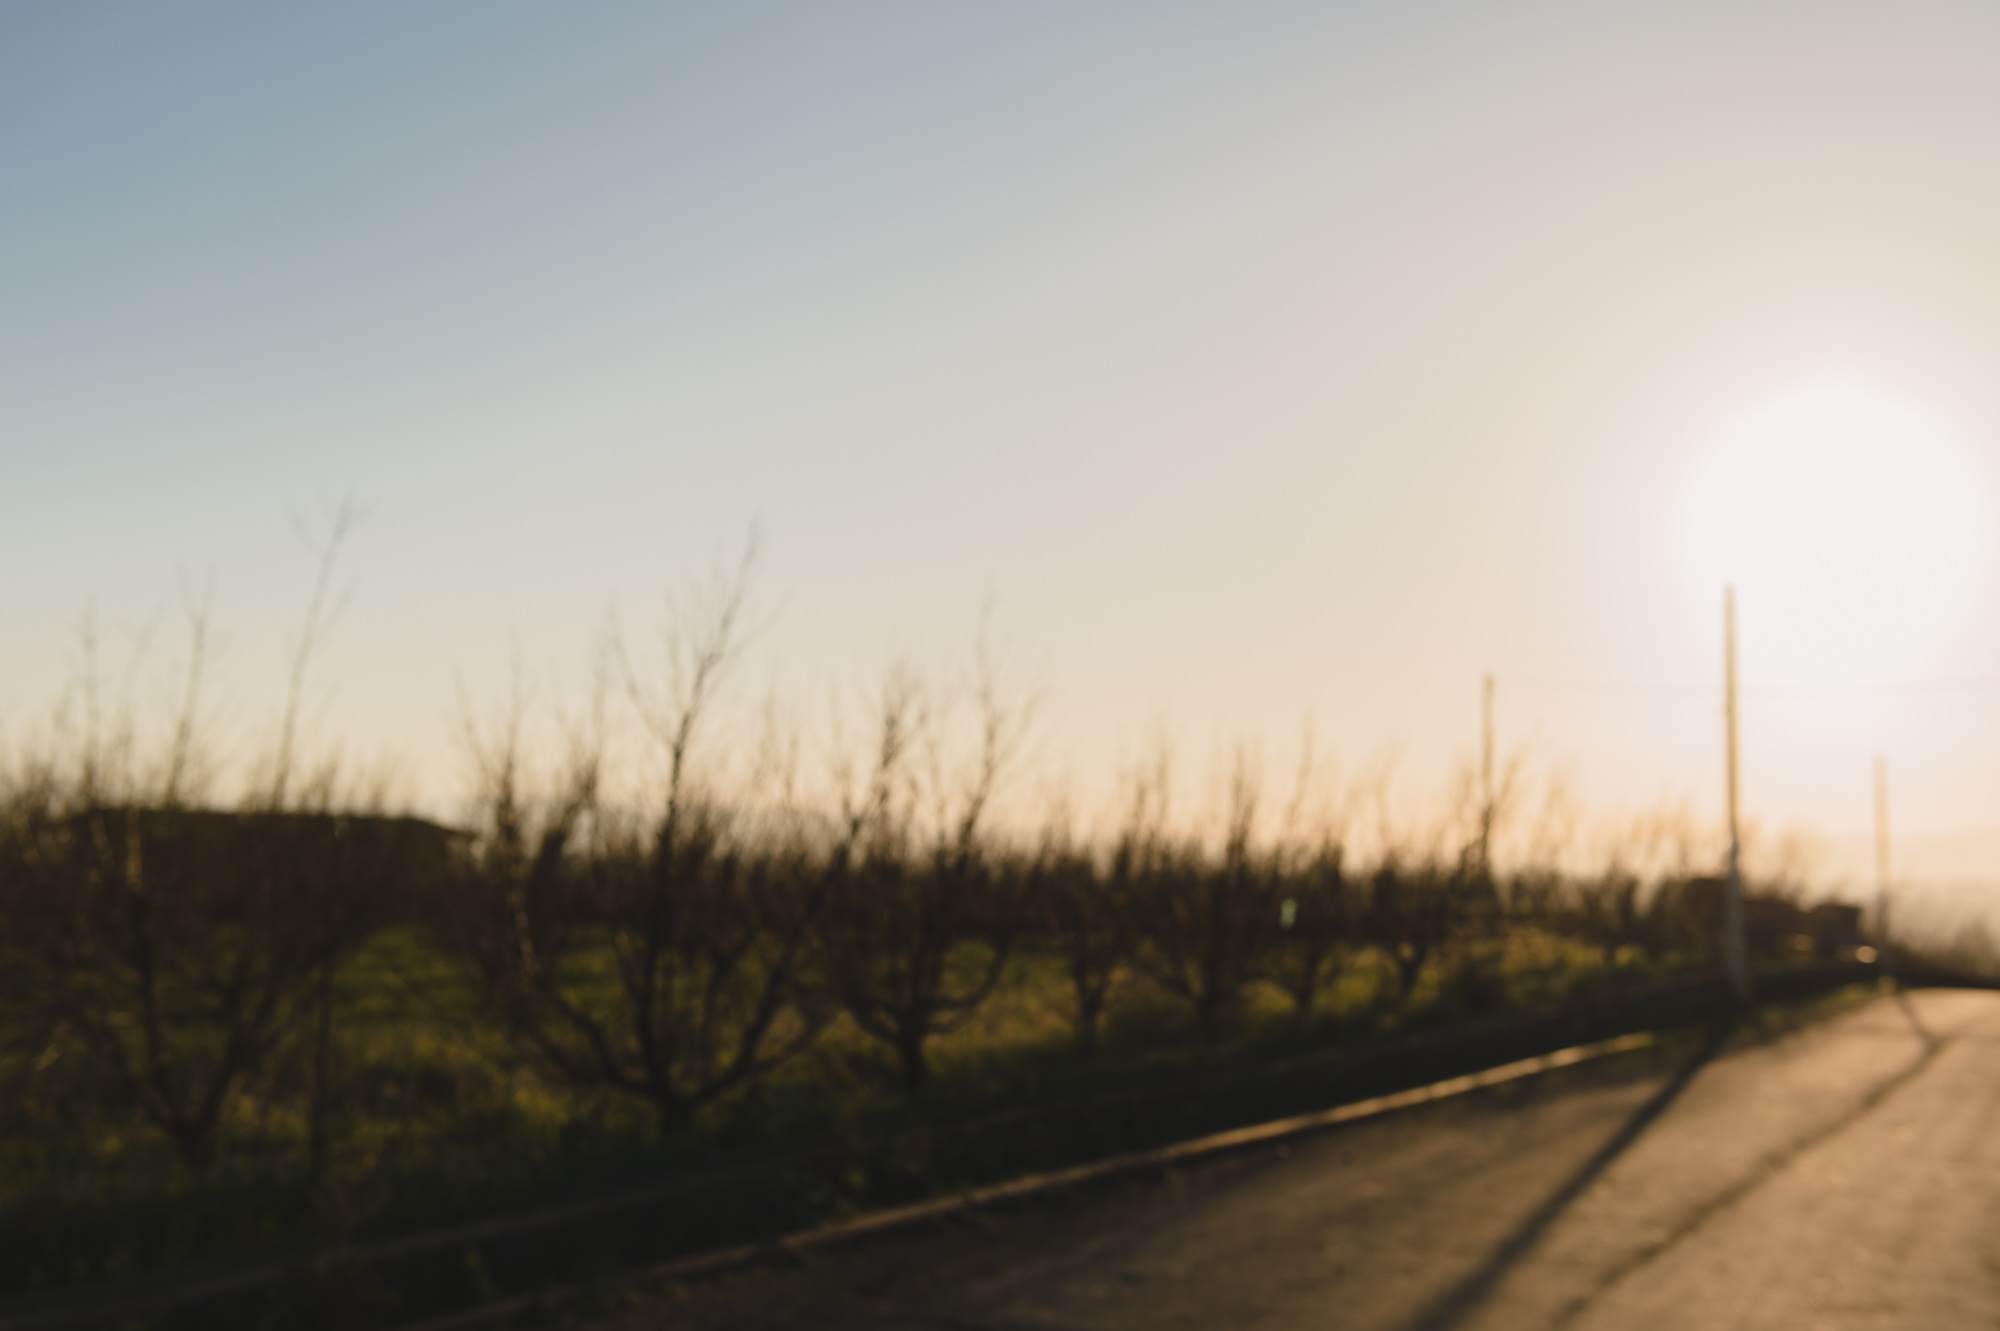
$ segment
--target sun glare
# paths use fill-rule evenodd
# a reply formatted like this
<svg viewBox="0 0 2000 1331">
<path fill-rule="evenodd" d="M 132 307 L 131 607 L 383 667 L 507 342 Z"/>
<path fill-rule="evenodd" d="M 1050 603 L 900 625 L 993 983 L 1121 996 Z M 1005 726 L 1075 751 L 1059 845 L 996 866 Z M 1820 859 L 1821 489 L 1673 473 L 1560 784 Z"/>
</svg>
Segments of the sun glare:
<svg viewBox="0 0 2000 1331">
<path fill-rule="evenodd" d="M 1737 586 L 1747 669 L 1791 680 L 1870 678 L 1909 666 L 1959 605 L 1971 570 L 1979 523 L 1973 485 L 1960 449 L 1932 423 L 1900 404 L 1850 386 L 1827 386 L 1785 397 L 1744 419 L 1722 437 L 1697 480 L 1692 534 L 1699 572 L 1712 587 Z"/>
</svg>

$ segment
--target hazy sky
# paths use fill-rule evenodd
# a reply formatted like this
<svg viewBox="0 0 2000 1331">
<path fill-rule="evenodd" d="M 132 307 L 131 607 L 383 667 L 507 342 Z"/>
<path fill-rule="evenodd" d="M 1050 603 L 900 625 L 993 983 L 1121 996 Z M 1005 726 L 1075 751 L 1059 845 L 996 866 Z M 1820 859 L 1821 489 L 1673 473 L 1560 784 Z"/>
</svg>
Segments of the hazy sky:
<svg viewBox="0 0 2000 1331">
<path fill-rule="evenodd" d="M 513 660 L 575 671 L 608 611 L 649 627 L 666 589 L 762 527 L 768 652 L 800 690 L 860 685 L 898 651 L 938 660 L 970 640 L 984 598 L 1048 685 L 1045 751 L 1097 782 L 1163 724 L 1193 762 L 1244 736 L 1283 751 L 1306 715 L 1349 774 L 1393 754 L 1411 791 L 1436 791 L 1477 742 L 1480 676 L 1497 673 L 1502 745 L 1566 767 L 1586 805 L 1720 804 L 1719 589 L 1688 550 L 1689 511 L 1715 440 L 1798 385 L 1835 382 L 1890 397 L 1955 442 L 1984 537 L 1938 632 L 1820 680 L 1781 670 L 1745 599 L 1744 796 L 1757 818 L 1847 837 L 1869 827 L 1868 755 L 1889 752 L 1901 828 L 1938 834 L 2000 827 L 2000 687 L 1858 695 L 1834 683 L 2000 678 L 2000 10 L 1988 4 L 802 5 L 514 5 L 12 5 L 0 9 L 0 548 L 7 568 L 0 706 L 18 730 L 61 691 L 86 606 L 116 649 L 177 599 L 177 579 L 215 579 L 221 692 L 244 734 L 274 710 L 313 564 L 288 523 L 352 494 L 366 511 L 344 565 L 354 595 L 321 659 L 321 738 L 360 755 L 398 754 L 428 800 L 451 797 L 453 680 L 497 697 Z"/>
</svg>

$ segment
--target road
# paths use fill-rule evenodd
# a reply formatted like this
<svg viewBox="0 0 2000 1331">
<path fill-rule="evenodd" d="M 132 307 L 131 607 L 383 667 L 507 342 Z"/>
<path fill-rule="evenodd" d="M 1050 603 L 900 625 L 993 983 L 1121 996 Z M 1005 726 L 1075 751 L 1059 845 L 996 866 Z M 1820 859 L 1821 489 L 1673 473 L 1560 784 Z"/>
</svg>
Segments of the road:
<svg viewBox="0 0 2000 1331">
<path fill-rule="evenodd" d="M 884 1331 L 1103 1331 L 1172 1328 L 1380 1328 L 1386 1331 L 1654 1328 L 2000 1328 L 2000 994 L 1939 990 L 1874 999 L 1817 1023 L 1558 1078 L 1541 1086 L 1484 1094 L 1197 1166 L 817 1257 L 798 1267 L 742 1271 L 688 1287 L 606 1325 L 630 1331 L 655 1328 L 880 1328 Z"/>
</svg>

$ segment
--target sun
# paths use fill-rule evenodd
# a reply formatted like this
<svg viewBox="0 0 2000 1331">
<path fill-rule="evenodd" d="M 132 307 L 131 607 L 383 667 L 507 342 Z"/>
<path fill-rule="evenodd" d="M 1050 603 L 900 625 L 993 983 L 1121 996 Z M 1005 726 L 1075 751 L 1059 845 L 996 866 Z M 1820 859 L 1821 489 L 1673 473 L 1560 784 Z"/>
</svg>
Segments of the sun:
<svg viewBox="0 0 2000 1331">
<path fill-rule="evenodd" d="M 1961 448 L 1932 422 L 1902 404 L 1850 385 L 1824 385 L 1776 399 L 1738 422 L 1719 439 L 1696 481 L 1691 530 L 1697 570 L 1710 587 L 1736 586 L 1747 668 L 1783 679 L 1867 679 L 1911 665 L 1959 606 L 1972 571 L 1981 522 L 1975 487 Z"/>
</svg>

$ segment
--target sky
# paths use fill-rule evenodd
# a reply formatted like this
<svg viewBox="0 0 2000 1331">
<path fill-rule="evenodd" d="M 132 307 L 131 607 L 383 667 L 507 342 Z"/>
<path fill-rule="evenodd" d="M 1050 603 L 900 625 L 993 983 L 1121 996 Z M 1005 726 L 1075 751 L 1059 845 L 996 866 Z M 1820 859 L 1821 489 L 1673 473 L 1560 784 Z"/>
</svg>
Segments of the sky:
<svg viewBox="0 0 2000 1331">
<path fill-rule="evenodd" d="M 484 1 L 409 5 L 17 4 L 0 8 L 0 605 L 0 738 L 28 736 L 75 677 L 86 617 L 146 708 L 170 691 L 185 588 L 213 587 L 215 726 L 240 755 L 276 716 L 316 565 L 306 541 L 349 498 L 360 514 L 336 570 L 344 608 L 312 658 L 312 742 L 359 765 L 393 764 L 419 807 L 446 811 L 466 788 L 457 699 L 504 700 L 517 669 L 548 699 L 575 687 L 608 618 L 643 643 L 678 589 L 758 534 L 756 678 L 744 687 L 851 706 L 899 658 L 948 675 L 989 617 L 1040 703 L 1034 765 L 1098 799 L 1164 735 L 1193 771 L 1247 744 L 1281 767 L 1305 725 L 1351 787 L 1387 771 L 1417 821 L 1478 751 L 1481 679 L 1494 676 L 1499 748 L 1606 818 L 1675 803 L 1721 816 L 1721 587 L 1689 537 L 1724 445 L 1786 397 L 1827 385 L 1890 402 L 1942 443 L 1968 537 L 1948 585 L 1921 625 L 1836 588 L 1814 638 L 1777 639 L 1783 607 L 1742 590 L 1743 803 L 1762 829 L 1804 828 L 1842 856 L 1869 836 L 1872 755 L 1888 756 L 1896 830 L 1936 874 L 2000 876 L 2000 487 L 2000 10 L 1974 3 L 1854 3 L 526 5 Z M 1926 528 L 1922 494 L 1902 527 L 1857 526 L 1892 555 Z"/>
</svg>

